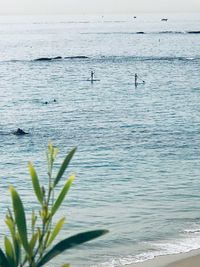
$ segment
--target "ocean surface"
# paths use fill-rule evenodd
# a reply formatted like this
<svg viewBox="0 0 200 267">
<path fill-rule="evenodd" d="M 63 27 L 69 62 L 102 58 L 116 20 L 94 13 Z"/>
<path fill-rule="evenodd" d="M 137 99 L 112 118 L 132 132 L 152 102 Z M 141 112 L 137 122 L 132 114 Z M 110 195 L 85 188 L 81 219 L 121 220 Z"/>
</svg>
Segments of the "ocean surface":
<svg viewBox="0 0 200 267">
<path fill-rule="evenodd" d="M 78 248 L 65 253 L 47 266 L 55 267 L 69 261 L 73 267 L 117 267 L 150 259 L 160 255 L 185 252 L 200 247 L 200 33 L 200 14 L 147 15 L 141 14 L 136 17 L 130 16 L 48 16 L 0 17 L 0 181 L 0 238 L 2 243 L 3 235 L 6 231 L 4 220 L 5 211 L 10 204 L 8 186 L 13 183 L 20 193 L 28 212 L 38 205 L 32 191 L 27 165 L 28 160 L 34 162 L 42 183 L 47 182 L 47 174 L 45 150 L 49 141 L 59 148 L 60 153 L 55 168 L 55 173 L 67 152 L 74 146 L 78 146 L 78 150 L 71 163 L 65 177 L 74 171 L 77 177 L 58 216 L 66 216 L 67 222 L 60 238 L 83 231 L 98 229 L 108 229 L 110 233 Z M 19 127 L 30 134 L 23 136 L 16 136 L 12 134 Z M 145 84 L 134 85 L 134 73 L 138 73 L 139 81 L 145 80 Z M 95 71 L 95 78 L 101 80 L 93 83 L 88 81 L 91 71 Z M 62 57 L 58 59 L 46 60 L 35 60 L 44 57 L 49 58 Z M 160 20 L 168 17 L 168 21 Z"/>
</svg>

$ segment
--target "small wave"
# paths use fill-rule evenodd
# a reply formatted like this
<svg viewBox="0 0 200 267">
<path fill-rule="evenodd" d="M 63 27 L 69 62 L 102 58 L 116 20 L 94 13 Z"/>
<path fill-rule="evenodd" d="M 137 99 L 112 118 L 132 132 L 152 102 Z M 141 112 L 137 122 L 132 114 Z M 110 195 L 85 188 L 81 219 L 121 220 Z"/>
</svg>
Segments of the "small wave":
<svg viewBox="0 0 200 267">
<path fill-rule="evenodd" d="M 184 236 L 180 237 L 179 239 L 171 240 L 165 240 L 158 242 L 145 242 L 149 247 L 149 249 L 139 254 L 133 255 L 127 255 L 123 257 L 115 258 L 113 258 L 106 262 L 96 265 L 90 266 L 93 267 L 113 267 L 126 266 L 126 265 L 139 263 L 154 259 L 160 256 L 175 255 L 175 254 L 186 253 L 200 248 L 200 228 L 195 228 L 197 229 L 187 229 L 182 232 L 184 232 Z"/>
<path fill-rule="evenodd" d="M 148 56 L 150 57 L 140 56 L 112 56 L 104 57 L 106 56 L 101 56 L 100 60 L 117 61 L 151 61 L 187 61 L 200 60 L 200 57 L 176 57 L 164 56 L 156 57 Z"/>
<path fill-rule="evenodd" d="M 175 31 L 162 31 L 157 33 L 161 34 L 184 34 L 187 32 Z"/>
<path fill-rule="evenodd" d="M 23 136 L 29 134 L 29 133 L 22 131 L 25 132 L 20 134 L 18 133 L 17 132 L 17 131 L 12 130 L 8 132 L 4 131 L 0 131 L 0 136 L 9 136 L 13 135 L 18 136 Z"/>
<path fill-rule="evenodd" d="M 46 25 L 52 24 L 56 24 L 54 23 L 59 24 L 81 24 L 90 23 L 94 23 L 91 21 L 74 21 L 76 20 L 72 21 L 74 20 L 70 20 L 68 21 L 64 21 L 50 22 L 33 22 L 32 24 L 40 25 L 44 25 L 48 24 Z"/>
<path fill-rule="evenodd" d="M 84 24 L 93 23 L 93 21 L 83 21 L 85 20 L 81 21 L 77 21 L 73 20 L 75 21 L 71 20 L 72 21 L 68 20 L 70 21 L 59 21 L 55 23 L 58 24 Z M 33 22 L 33 24 L 54 24 L 54 22 Z"/>
<path fill-rule="evenodd" d="M 194 91 L 199 92 L 200 91 L 200 87 L 196 87 L 191 89 Z"/>
<path fill-rule="evenodd" d="M 198 229 L 185 229 L 183 232 L 183 233 L 190 234 L 200 233 L 200 228 L 196 228 Z"/>
<path fill-rule="evenodd" d="M 200 31 L 166 31 L 150 32 L 139 31 L 135 32 L 127 32 L 123 31 L 117 32 L 118 31 L 114 32 L 83 32 L 80 34 L 97 35 L 132 35 L 136 34 L 134 35 L 141 34 L 166 34 L 171 35 L 169 34 L 173 35 L 177 34 L 178 35 L 185 34 L 183 35 L 188 34 L 200 34 Z"/>
<path fill-rule="evenodd" d="M 2 131 L 0 131 L 0 136 L 6 135 L 4 136 L 10 135 L 10 133 Z"/>
<path fill-rule="evenodd" d="M 138 31 L 136 32 L 82 32 L 81 34 L 96 35 L 128 35 L 141 34 L 145 34 L 145 32 L 143 31 Z"/>
<path fill-rule="evenodd" d="M 124 23 L 128 21 L 122 20 L 116 20 L 114 21 L 110 20 L 106 20 L 102 22 L 105 23 Z"/>
</svg>

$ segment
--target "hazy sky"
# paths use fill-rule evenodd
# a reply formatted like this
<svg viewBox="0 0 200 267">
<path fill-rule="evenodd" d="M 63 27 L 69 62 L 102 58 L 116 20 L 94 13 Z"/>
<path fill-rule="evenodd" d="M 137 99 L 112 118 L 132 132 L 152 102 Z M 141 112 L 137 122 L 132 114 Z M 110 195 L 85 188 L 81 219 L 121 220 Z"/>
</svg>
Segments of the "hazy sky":
<svg viewBox="0 0 200 267">
<path fill-rule="evenodd" d="M 200 12 L 200 0 L 0 0 L 0 14 L 92 14 L 94 13 L 98 14 L 115 13 L 123 14 L 129 13 L 152 12 L 160 12 L 164 13 L 171 12 Z"/>
</svg>

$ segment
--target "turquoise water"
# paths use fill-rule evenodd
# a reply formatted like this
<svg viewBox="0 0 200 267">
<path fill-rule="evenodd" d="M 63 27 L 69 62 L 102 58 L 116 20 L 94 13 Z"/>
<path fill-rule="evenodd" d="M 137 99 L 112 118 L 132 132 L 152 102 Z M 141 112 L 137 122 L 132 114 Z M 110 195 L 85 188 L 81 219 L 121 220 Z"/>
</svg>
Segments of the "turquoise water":
<svg viewBox="0 0 200 267">
<path fill-rule="evenodd" d="M 78 150 L 70 166 L 68 173 L 73 172 L 77 173 L 77 178 L 62 209 L 58 215 L 67 217 L 67 222 L 62 237 L 82 231 L 100 228 L 110 229 L 110 234 L 63 255 L 52 266 L 57 266 L 64 261 L 71 262 L 74 267 L 117 267 L 163 255 L 188 251 L 200 247 L 200 166 L 199 162 L 200 148 L 200 34 L 192 34 L 187 31 L 200 31 L 200 21 L 198 15 L 170 15 L 168 22 L 161 22 L 162 15 L 141 15 L 134 19 L 130 16 L 62 17 L 0 17 L 0 24 L 0 146 L 1 150 L 0 199 L 0 224 L 1 234 L 5 229 L 3 218 L 6 208 L 10 205 L 8 185 L 14 184 L 21 193 L 28 210 L 37 205 L 32 193 L 27 167 L 27 160 L 34 162 L 43 183 L 46 181 L 45 156 L 45 148 L 50 140 L 59 147 L 60 153 L 57 166 L 70 148 L 77 145 Z M 134 77 L 135 72 L 146 83 L 135 88 Z M 22 137 L 11 133 L 20 127 L 30 134 Z M 101 81 L 91 84 L 88 80 L 91 70 L 95 70 L 95 77 Z M 62 60 L 34 61 L 38 58 L 62 56 Z M 86 56 L 89 58 L 65 58 L 74 56 Z M 145 34 L 136 34 L 141 30 Z"/>
</svg>

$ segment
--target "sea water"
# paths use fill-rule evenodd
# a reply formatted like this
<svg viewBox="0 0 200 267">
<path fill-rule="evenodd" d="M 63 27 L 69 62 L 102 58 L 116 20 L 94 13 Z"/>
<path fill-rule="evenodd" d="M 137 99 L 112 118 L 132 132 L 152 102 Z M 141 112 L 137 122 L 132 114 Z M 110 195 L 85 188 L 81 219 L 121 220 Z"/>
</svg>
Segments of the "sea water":
<svg viewBox="0 0 200 267">
<path fill-rule="evenodd" d="M 74 267 L 117 267 L 150 259 L 156 256 L 189 251 L 200 247 L 200 55 L 200 34 L 187 33 L 200 30 L 200 14 L 186 15 L 148 15 L 140 14 L 134 20 L 133 16 L 48 16 L 0 17 L 0 165 L 0 222 L 1 244 L 6 230 L 4 218 L 7 207 L 10 206 L 9 185 L 13 183 L 21 195 L 28 214 L 38 204 L 31 188 L 31 183 L 27 167 L 28 159 L 34 163 L 43 184 L 47 182 L 47 170 L 45 164 L 45 150 L 49 141 L 58 146 L 60 151 L 56 166 L 56 171 L 68 151 L 74 146 L 78 146 L 78 150 L 60 186 L 61 187 L 70 173 L 75 172 L 77 177 L 64 204 L 59 212 L 58 217 L 66 216 L 67 222 L 58 240 L 82 231 L 100 229 L 108 229 L 111 233 L 64 254 L 47 266 L 57 266 L 69 261 Z M 12 134 L 19 127 L 30 134 L 23 136 L 16 136 Z M 63 59 L 45 61 L 34 61 L 39 58 L 59 56 Z M 87 81 L 91 71 L 95 71 L 95 78 L 101 80 L 93 83 Z M 134 85 L 134 73 L 138 74 L 138 82 L 144 80 L 145 84 Z M 161 21 L 162 17 L 168 17 L 168 22 Z M 88 58 L 70 58 L 83 55 Z"/>
</svg>

